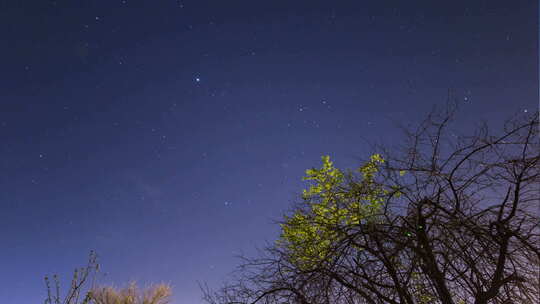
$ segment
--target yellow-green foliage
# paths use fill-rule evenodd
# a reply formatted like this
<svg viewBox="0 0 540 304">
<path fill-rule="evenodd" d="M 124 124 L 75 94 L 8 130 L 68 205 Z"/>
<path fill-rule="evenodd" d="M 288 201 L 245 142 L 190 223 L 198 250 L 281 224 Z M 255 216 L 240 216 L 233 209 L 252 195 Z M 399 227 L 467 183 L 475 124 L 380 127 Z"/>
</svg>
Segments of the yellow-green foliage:
<svg viewBox="0 0 540 304">
<path fill-rule="evenodd" d="M 335 167 L 328 156 L 322 156 L 322 167 L 318 169 L 314 168 L 306 170 L 306 176 L 302 179 L 313 182 L 309 188 L 303 191 L 303 198 L 307 205 L 307 209 L 297 211 L 291 216 L 286 216 L 285 221 L 282 225 L 282 234 L 277 244 L 288 250 L 293 262 L 303 269 L 309 269 L 330 255 L 332 245 L 346 235 L 347 228 L 357 225 L 364 221 L 369 221 L 375 218 L 388 191 L 374 181 L 380 166 L 385 161 L 379 154 L 371 155 L 371 159 L 358 169 L 361 176 L 356 179 L 352 172 L 345 173 Z"/>
</svg>

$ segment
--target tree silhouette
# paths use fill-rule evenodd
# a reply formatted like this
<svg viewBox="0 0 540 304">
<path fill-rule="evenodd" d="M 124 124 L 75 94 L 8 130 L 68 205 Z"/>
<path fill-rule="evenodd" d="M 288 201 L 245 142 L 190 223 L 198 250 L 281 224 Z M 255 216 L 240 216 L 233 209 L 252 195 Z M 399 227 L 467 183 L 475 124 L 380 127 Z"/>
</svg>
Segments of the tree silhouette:
<svg viewBox="0 0 540 304">
<path fill-rule="evenodd" d="M 53 275 L 54 287 L 54 292 L 52 289 L 50 279 L 47 275 L 45 281 L 47 293 L 47 297 L 44 302 L 46 304 L 86 304 L 90 302 L 90 298 L 89 289 L 94 286 L 97 273 L 99 270 L 99 265 L 97 262 L 97 255 L 94 251 L 90 251 L 87 266 L 75 269 L 73 275 L 70 285 L 64 297 L 61 296 L 60 289 L 60 282 L 57 275 Z"/>
<path fill-rule="evenodd" d="M 540 195 L 538 114 L 508 119 L 500 133 L 495 136 L 484 123 L 468 136 L 456 136 L 450 128 L 456 112 L 453 106 L 445 111 L 433 112 L 415 129 L 406 129 L 403 145 L 392 148 L 375 145 L 376 152 L 357 170 L 342 171 L 334 167 L 329 157 L 324 156 L 321 169 L 307 169 L 305 179 L 313 183 L 302 194 L 302 201 L 281 222 L 282 234 L 276 243 L 264 249 L 259 257 L 243 260 L 234 279 L 217 291 L 203 288 L 204 298 L 209 304 L 242 303 L 295 303 L 308 304 L 331 303 L 408 303 L 476 304 L 493 303 L 536 303 L 539 296 L 539 223 L 537 214 Z"/>
</svg>

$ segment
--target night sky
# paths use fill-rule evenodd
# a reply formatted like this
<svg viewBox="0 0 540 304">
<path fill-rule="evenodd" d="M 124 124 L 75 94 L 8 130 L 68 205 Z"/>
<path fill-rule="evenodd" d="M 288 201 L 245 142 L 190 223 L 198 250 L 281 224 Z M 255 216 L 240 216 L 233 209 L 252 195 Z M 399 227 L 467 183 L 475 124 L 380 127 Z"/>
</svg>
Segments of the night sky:
<svg viewBox="0 0 540 304">
<path fill-rule="evenodd" d="M 142 284 L 165 281 L 174 285 L 174 303 L 201 303 L 197 280 L 217 286 L 237 264 L 237 253 L 254 254 L 254 248 L 276 239 L 280 228 L 273 223 L 289 208 L 305 184 L 300 180 L 307 168 L 320 165 L 320 155 L 329 154 L 339 168 L 352 168 L 371 151 L 367 142 L 397 143 L 402 136 L 395 125 L 416 123 L 435 106 L 444 106 L 449 91 L 461 104 L 460 128 L 464 128 L 483 119 L 497 125 L 504 117 L 538 108 L 538 1 L 200 1 L 112 1 L 7 1 L 0 2 L 0 141 L 0 302 L 8 304 L 42 303 L 45 296 L 43 275 L 57 273 L 67 282 L 72 268 L 83 265 L 91 248 L 99 254 L 103 272 L 109 273 L 100 281 L 122 285 L 132 279 Z"/>
</svg>

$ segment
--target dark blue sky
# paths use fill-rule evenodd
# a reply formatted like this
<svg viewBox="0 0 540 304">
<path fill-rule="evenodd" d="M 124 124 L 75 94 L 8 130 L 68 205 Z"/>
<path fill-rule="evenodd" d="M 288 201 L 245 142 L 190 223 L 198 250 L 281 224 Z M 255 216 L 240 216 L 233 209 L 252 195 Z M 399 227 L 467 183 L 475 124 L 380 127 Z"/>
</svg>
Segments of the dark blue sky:
<svg viewBox="0 0 540 304">
<path fill-rule="evenodd" d="M 329 153 L 339 167 L 352 167 L 369 152 L 366 141 L 399 142 L 401 135 L 394 125 L 418 122 L 434 105 L 444 105 L 449 88 L 462 104 L 462 127 L 483 119 L 495 123 L 515 113 L 538 109 L 538 1 L 253 1 L 48 1 L 34 1 L 1 1 L 0 6 L 0 68 L 0 301 L 7 304 L 40 303 L 44 298 L 43 275 L 57 272 L 65 278 L 74 267 L 83 265 L 90 249 L 98 251 L 103 271 L 109 273 L 102 282 L 120 285 L 128 281 L 151 282 L 166 281 L 174 285 L 175 303 L 199 303 L 198 281 L 206 281 L 213 287 L 236 265 L 235 253 L 253 253 L 253 248 L 277 237 L 278 227 L 272 223 L 288 208 L 303 186 L 301 179 L 306 168 L 319 165 L 321 155 Z"/>
</svg>

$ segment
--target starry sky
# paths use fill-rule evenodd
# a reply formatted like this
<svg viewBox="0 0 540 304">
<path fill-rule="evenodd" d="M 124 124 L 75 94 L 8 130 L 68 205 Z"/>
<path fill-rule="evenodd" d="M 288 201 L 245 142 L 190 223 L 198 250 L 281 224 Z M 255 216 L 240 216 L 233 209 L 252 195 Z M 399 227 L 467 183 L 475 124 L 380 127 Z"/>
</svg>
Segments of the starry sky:
<svg viewBox="0 0 540 304">
<path fill-rule="evenodd" d="M 259 1 L 177 0 L 143 1 L 91 1 L 9 0 L 0 2 L 0 68 L 0 293 L 5 304 L 41 303 L 46 296 L 42 276 L 56 272 L 66 280 L 73 268 L 84 264 L 91 248 L 98 252 L 105 276 L 101 282 L 120 285 L 132 279 L 141 283 L 166 281 L 174 285 L 174 303 L 201 303 L 197 280 L 216 287 L 238 262 L 236 254 L 254 254 L 254 248 L 276 239 L 279 227 L 274 224 L 301 192 L 304 169 L 320 164 L 320 155 L 329 154 L 340 168 L 355 167 L 370 151 L 369 142 L 396 143 L 402 138 L 396 125 L 415 123 L 434 107 L 446 104 L 449 89 L 461 105 L 460 126 L 464 129 L 482 119 L 494 124 L 514 113 L 538 109 L 538 1 Z"/>
</svg>

